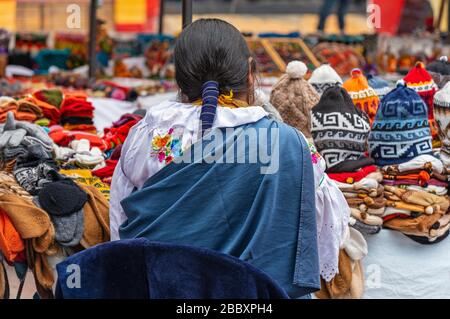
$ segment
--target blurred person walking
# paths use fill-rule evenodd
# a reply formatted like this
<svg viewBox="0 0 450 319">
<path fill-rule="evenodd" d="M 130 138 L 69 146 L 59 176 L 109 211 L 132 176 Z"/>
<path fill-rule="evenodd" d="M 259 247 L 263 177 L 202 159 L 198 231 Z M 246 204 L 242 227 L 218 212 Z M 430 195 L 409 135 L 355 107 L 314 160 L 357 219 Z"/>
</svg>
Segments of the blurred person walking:
<svg viewBox="0 0 450 319">
<path fill-rule="evenodd" d="M 350 2 L 350 0 L 324 0 L 319 14 L 319 19 L 318 32 L 323 33 L 325 28 L 325 24 L 327 19 L 336 3 L 338 4 L 338 9 L 337 13 L 340 32 L 341 34 L 345 34 L 345 16 L 347 13 Z"/>
</svg>

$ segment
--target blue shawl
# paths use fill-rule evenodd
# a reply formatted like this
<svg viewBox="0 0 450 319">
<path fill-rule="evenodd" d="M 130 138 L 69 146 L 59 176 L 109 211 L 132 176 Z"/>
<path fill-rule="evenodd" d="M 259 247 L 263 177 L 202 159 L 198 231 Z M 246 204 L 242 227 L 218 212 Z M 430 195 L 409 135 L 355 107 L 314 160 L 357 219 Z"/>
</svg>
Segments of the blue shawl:
<svg viewBox="0 0 450 319">
<path fill-rule="evenodd" d="M 295 128 L 263 117 L 260 121 L 235 128 L 233 135 L 224 129 L 213 130 L 191 146 L 177 162 L 173 162 L 148 179 L 142 188 L 123 200 L 121 204 L 128 219 L 120 226 L 120 239 L 145 238 L 153 241 L 202 247 L 228 254 L 250 263 L 275 279 L 291 298 L 299 298 L 320 289 L 320 275 L 318 257 L 315 209 L 314 178 L 310 152 L 306 142 Z M 261 154 L 266 146 L 269 157 L 259 156 L 256 162 L 251 160 L 259 150 Z M 257 152 L 252 146 L 256 143 L 259 148 Z M 194 156 L 200 148 L 200 158 Z M 225 137 L 219 141 L 220 133 Z"/>
</svg>

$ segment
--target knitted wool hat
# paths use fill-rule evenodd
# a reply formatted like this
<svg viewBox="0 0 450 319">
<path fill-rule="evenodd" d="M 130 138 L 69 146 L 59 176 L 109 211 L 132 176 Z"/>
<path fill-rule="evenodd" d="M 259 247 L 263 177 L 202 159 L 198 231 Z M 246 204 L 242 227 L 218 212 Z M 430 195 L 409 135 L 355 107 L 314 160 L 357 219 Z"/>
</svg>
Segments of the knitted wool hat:
<svg viewBox="0 0 450 319">
<path fill-rule="evenodd" d="M 367 115 L 355 106 L 347 92 L 342 88 L 338 86 L 327 88 L 323 94 L 318 104 L 312 110 L 312 135 L 317 149 L 324 158 L 328 169 L 340 163 L 350 160 L 357 160 L 362 157 L 367 150 L 367 139 L 370 127 Z"/>
<path fill-rule="evenodd" d="M 444 88 L 436 93 L 434 97 L 434 114 L 439 134 L 440 139 L 442 144 L 440 155 L 442 161 L 446 167 L 450 168 L 450 83 L 447 83 Z"/>
<path fill-rule="evenodd" d="M 426 69 L 440 89 L 444 87 L 446 83 L 450 81 L 450 64 L 448 61 L 448 57 L 446 56 L 442 56 L 441 58 L 435 61 L 434 61 L 427 65 Z"/>
<path fill-rule="evenodd" d="M 57 89 L 43 89 L 33 93 L 33 97 L 34 97 L 39 100 L 45 102 L 58 108 L 59 108 L 61 104 L 63 99 L 63 95 L 61 90 Z"/>
<path fill-rule="evenodd" d="M 356 107 L 357 107 L 363 111 L 367 114 L 371 123 L 372 123 L 377 111 L 379 103 L 379 98 L 376 94 L 375 90 L 369 86 L 367 79 L 363 74 L 360 69 L 353 69 L 351 73 L 351 78 L 344 82 L 343 86 L 347 91 L 352 99 Z"/>
<path fill-rule="evenodd" d="M 328 64 L 323 64 L 312 72 L 311 78 L 309 79 L 309 83 L 314 87 L 319 94 L 321 94 L 328 88 L 337 84 L 342 85 L 343 83 L 342 79 L 332 67 Z"/>
<path fill-rule="evenodd" d="M 375 91 L 380 100 L 391 91 L 391 88 L 388 82 L 380 77 L 369 74 L 367 77 L 368 83 L 370 87 L 372 87 Z"/>
<path fill-rule="evenodd" d="M 307 72 L 307 67 L 303 62 L 297 61 L 293 61 L 288 64 L 285 75 L 281 77 L 277 84 L 274 87 L 271 93 L 270 102 L 279 112 L 284 122 L 300 130 L 307 138 L 311 138 L 311 108 L 319 102 L 319 95 L 315 90 L 304 78 Z"/>
<path fill-rule="evenodd" d="M 434 81 L 430 74 L 426 70 L 424 65 L 422 62 L 418 62 L 410 71 L 404 78 L 404 81 L 408 87 L 416 91 L 428 107 L 428 118 L 430 121 L 430 127 L 433 138 L 437 137 L 437 129 L 434 122 L 433 101 L 434 95 L 437 90 L 437 86 Z"/>
<path fill-rule="evenodd" d="M 79 186 L 70 179 L 66 178 L 48 184 L 44 186 L 38 195 L 39 201 L 43 209 L 44 209 L 51 215 L 62 216 L 69 215 L 82 209 L 87 200 L 87 196 L 85 192 L 81 190 Z"/>
<path fill-rule="evenodd" d="M 383 100 L 378 111 L 369 136 L 369 148 L 370 156 L 375 159 L 377 165 L 380 166 L 403 163 L 408 161 L 419 155 L 426 154 L 431 154 L 432 150 L 430 129 L 428 123 L 427 107 L 423 101 L 417 93 L 400 82 L 396 88 L 387 95 Z"/>
<path fill-rule="evenodd" d="M 82 209 L 68 215 L 53 215 L 49 213 L 49 215 L 55 230 L 55 241 L 56 241 L 63 246 L 71 247 L 75 246 L 79 244 L 82 238 L 84 229 L 84 214 Z M 42 205 L 39 200 L 37 196 L 32 199 L 34 203 L 37 207 L 42 208 Z"/>
</svg>

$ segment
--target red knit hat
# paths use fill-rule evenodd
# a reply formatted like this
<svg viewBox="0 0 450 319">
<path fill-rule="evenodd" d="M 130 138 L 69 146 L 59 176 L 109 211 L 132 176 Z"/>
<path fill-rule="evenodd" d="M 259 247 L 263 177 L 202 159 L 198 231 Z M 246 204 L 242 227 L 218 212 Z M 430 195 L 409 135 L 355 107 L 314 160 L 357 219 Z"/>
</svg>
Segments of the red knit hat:
<svg viewBox="0 0 450 319">
<path fill-rule="evenodd" d="M 404 78 L 406 85 L 417 92 L 428 107 L 428 117 L 430 122 L 430 126 L 433 137 L 433 139 L 437 137 L 438 132 L 434 120 L 433 102 L 434 96 L 438 89 L 432 77 L 425 68 L 425 65 L 421 62 L 417 62 L 416 64 Z"/>
</svg>

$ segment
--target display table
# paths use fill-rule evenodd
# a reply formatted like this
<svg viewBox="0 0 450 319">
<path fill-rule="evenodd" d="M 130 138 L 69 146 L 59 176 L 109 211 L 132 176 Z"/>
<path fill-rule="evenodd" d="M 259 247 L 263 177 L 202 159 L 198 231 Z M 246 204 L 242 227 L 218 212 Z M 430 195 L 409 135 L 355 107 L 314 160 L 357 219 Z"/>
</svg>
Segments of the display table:
<svg viewBox="0 0 450 319">
<path fill-rule="evenodd" d="M 384 229 L 378 234 L 366 237 L 368 245 L 368 254 L 363 260 L 366 283 L 364 298 L 368 299 L 379 298 L 387 299 L 398 298 L 450 298 L 450 237 L 445 239 L 441 242 L 433 245 L 420 245 L 399 232 Z"/>
</svg>

